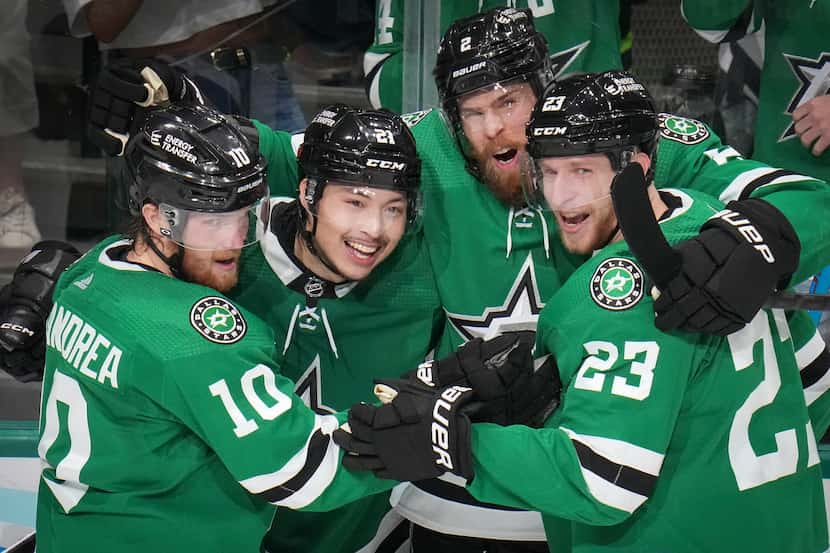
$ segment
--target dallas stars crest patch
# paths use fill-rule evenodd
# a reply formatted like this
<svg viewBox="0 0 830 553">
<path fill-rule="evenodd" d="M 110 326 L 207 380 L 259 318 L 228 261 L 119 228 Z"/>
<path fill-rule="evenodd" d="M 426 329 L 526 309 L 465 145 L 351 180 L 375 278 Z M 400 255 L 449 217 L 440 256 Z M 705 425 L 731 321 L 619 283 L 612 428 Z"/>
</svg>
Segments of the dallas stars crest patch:
<svg viewBox="0 0 830 553">
<path fill-rule="evenodd" d="M 605 309 L 616 311 L 626 310 L 633 307 L 642 299 L 644 285 L 642 271 L 630 260 L 623 258 L 611 258 L 602 262 L 596 270 L 590 281 L 590 294 L 595 303 Z"/>
<path fill-rule="evenodd" d="M 244 318 L 237 308 L 226 299 L 214 296 L 202 298 L 193 305 L 190 314 L 190 323 L 199 333 L 212 342 L 222 344 L 234 344 L 243 338 L 247 329 L 247 324 Z"/>
<path fill-rule="evenodd" d="M 660 114 L 659 119 L 659 126 L 663 137 L 667 139 L 687 144 L 697 144 L 709 137 L 709 131 L 705 125 L 699 121 L 693 119 L 667 114 Z"/>
</svg>

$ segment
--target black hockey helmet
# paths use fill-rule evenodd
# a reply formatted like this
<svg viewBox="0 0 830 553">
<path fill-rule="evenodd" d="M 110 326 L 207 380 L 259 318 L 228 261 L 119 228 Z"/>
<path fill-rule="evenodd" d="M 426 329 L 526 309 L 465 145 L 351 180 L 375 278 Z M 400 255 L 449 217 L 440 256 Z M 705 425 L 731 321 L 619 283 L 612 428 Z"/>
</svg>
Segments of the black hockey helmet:
<svg viewBox="0 0 830 553">
<path fill-rule="evenodd" d="M 268 210 L 268 186 L 266 178 L 266 164 L 256 145 L 243 132 L 235 120 L 203 105 L 180 103 L 150 112 L 143 124 L 141 130 L 132 137 L 125 150 L 126 166 L 131 178 L 129 189 L 131 211 L 137 214 L 145 202 L 159 205 L 166 218 L 167 226 L 161 228 L 162 234 L 186 247 L 192 247 L 182 242 L 184 225 L 190 213 L 226 214 L 246 209 Z M 263 220 L 267 220 L 267 214 L 259 213 Z"/>
<path fill-rule="evenodd" d="M 651 156 L 654 152 L 658 134 L 658 119 L 654 102 L 644 85 L 629 73 L 618 69 L 599 73 L 573 75 L 550 83 L 539 97 L 526 129 L 529 171 L 534 171 L 534 160 L 550 157 L 577 156 L 598 153 L 606 153 L 614 170 L 621 171 L 635 153 L 635 148 Z M 539 178 L 523 179 L 529 203 L 538 204 L 541 192 Z"/>
<path fill-rule="evenodd" d="M 510 80 L 523 79 L 530 84 L 538 97 L 553 77 L 546 38 L 535 29 L 530 9 L 496 8 L 495 9 L 455 21 L 444 34 L 440 43 L 435 67 L 433 71 L 441 105 L 454 127 L 459 130 L 460 122 L 457 107 L 457 99 L 461 96 L 480 89 Z"/>
<path fill-rule="evenodd" d="M 367 187 L 402 191 L 407 199 L 407 217 L 409 226 L 419 217 L 421 208 L 420 181 L 421 163 L 417 153 L 413 135 L 399 115 L 387 110 L 365 110 L 341 104 L 327 106 L 315 116 L 307 128 L 298 156 L 299 163 L 308 179 L 306 190 L 306 199 L 312 213 L 316 213 L 317 205 L 328 182 L 353 183 Z"/>
</svg>

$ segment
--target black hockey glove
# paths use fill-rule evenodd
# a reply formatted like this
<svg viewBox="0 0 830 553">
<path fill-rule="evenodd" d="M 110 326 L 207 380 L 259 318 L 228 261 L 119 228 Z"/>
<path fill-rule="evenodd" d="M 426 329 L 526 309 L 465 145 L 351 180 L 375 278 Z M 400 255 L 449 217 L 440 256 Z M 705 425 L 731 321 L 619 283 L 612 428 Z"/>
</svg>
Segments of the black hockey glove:
<svg viewBox="0 0 830 553">
<path fill-rule="evenodd" d="M 333 440 L 346 451 L 341 463 L 348 469 L 359 471 L 373 471 L 377 477 L 406 481 L 413 481 L 435 478 L 450 472 L 470 482 L 474 478 L 470 439 L 470 420 L 463 412 L 463 407 L 471 401 L 473 394 L 471 388 L 452 386 L 436 390 L 424 385 L 403 380 L 377 380 L 377 384 L 393 391 L 395 396 L 389 403 L 377 406 L 360 403 L 351 407 L 348 420 L 350 431 L 339 429 L 333 433 Z"/>
<path fill-rule="evenodd" d="M 700 234 L 676 245 L 675 250 L 680 253 L 682 261 L 681 271 L 660 289 L 660 294 L 654 304 L 656 314 L 655 325 L 662 330 L 682 329 L 686 331 L 724 336 L 736 331 L 752 320 L 769 296 L 778 289 L 785 288 L 798 265 L 800 254 L 800 242 L 790 223 L 778 209 L 763 200 L 751 198 L 746 200 L 729 202 L 725 209 L 710 219 L 701 227 Z"/>
<path fill-rule="evenodd" d="M 122 155 L 130 136 L 140 123 L 147 109 L 182 100 L 204 103 L 200 92 L 192 81 L 167 63 L 154 59 L 120 61 L 104 66 L 91 89 L 87 133 L 91 141 L 98 146 L 108 155 L 115 156 Z"/>
<path fill-rule="evenodd" d="M 55 241 L 44 241 L 36 244 L 15 271 L 12 281 L 0 290 L 0 368 L 23 382 L 42 379 L 45 350 L 45 324 L 52 306 L 52 296 L 56 281 L 64 270 L 81 256 L 71 244 Z"/>
<path fill-rule="evenodd" d="M 508 333 L 487 341 L 477 338 L 466 343 L 455 352 L 440 360 L 427 362 L 401 377 L 437 388 L 458 385 L 471 387 L 476 395 L 476 403 L 464 409 L 472 422 L 493 422 L 501 425 L 520 424 L 531 426 L 540 426 L 551 412 L 558 406 L 561 384 L 555 362 L 549 356 L 534 372 L 534 363 L 531 354 L 534 338 L 534 333 Z"/>
</svg>

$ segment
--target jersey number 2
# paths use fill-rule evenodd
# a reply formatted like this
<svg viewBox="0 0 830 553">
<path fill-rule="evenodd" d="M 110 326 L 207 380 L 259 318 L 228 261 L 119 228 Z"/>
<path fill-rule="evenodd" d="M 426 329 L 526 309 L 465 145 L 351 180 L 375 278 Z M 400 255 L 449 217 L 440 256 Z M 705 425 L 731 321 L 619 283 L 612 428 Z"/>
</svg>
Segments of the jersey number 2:
<svg viewBox="0 0 830 553">
<path fill-rule="evenodd" d="M 781 386 L 781 376 L 775 352 L 772 334 L 767 314 L 763 311 L 741 330 L 727 337 L 735 370 L 741 371 L 755 365 L 754 345 L 761 340 L 763 378 L 738 409 L 731 424 L 728 443 L 728 456 L 739 490 L 751 489 L 786 476 L 794 474 L 797 470 L 799 454 L 796 432 L 794 427 L 774 433 L 775 450 L 761 455 L 756 454 L 750 441 L 749 430 L 752 416 L 763 408 L 776 409 L 774 402 Z M 808 454 L 808 467 L 819 462 L 813 433 L 808 424 L 807 432 Z M 782 341 L 790 335 L 783 317 L 778 325 Z M 779 406 L 775 412 L 778 420 L 787 420 L 787 411 Z"/>
</svg>

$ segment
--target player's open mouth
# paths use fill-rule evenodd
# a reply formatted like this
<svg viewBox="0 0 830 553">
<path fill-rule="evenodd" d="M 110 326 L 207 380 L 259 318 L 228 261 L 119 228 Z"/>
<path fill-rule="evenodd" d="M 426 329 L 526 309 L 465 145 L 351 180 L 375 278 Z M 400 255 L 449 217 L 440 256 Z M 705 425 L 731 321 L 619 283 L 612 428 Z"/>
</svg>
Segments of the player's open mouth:
<svg viewBox="0 0 830 553">
<path fill-rule="evenodd" d="M 492 157 L 496 160 L 497 164 L 502 166 L 509 165 L 516 160 L 517 156 L 518 150 L 514 148 L 505 148 L 495 153 Z"/>
<path fill-rule="evenodd" d="M 381 246 L 376 244 L 372 245 L 350 240 L 343 241 L 344 242 L 350 255 L 357 260 L 363 262 L 370 262 L 380 250 Z"/>
<path fill-rule="evenodd" d="M 223 269 L 232 269 L 236 267 L 237 257 L 230 257 L 232 258 L 216 259 L 215 263 L 219 265 Z"/>
<path fill-rule="evenodd" d="M 586 221 L 590 214 L 587 213 L 571 214 L 567 215 L 562 213 L 557 213 L 557 217 L 561 230 L 568 232 L 574 232 L 578 230 L 582 224 Z"/>
</svg>

